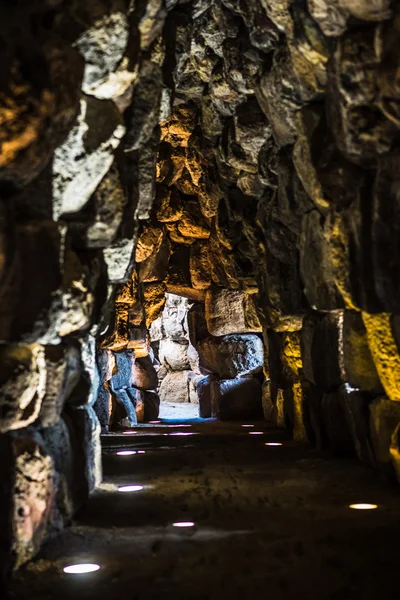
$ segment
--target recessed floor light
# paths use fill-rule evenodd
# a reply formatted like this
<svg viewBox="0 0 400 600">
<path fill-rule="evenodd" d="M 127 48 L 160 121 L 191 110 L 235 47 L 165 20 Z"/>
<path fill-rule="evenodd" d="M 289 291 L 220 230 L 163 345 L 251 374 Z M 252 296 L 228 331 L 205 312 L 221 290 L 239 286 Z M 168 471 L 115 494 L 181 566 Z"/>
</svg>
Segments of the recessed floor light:
<svg viewBox="0 0 400 600">
<path fill-rule="evenodd" d="M 248 435 L 263 435 L 264 433 L 265 432 L 256 431 L 252 431 L 248 433 L 250 434 Z"/>
<path fill-rule="evenodd" d="M 101 567 L 97 564 L 87 563 L 83 563 L 81 564 L 77 564 L 68 566 L 63 569 L 64 572 L 70 574 L 78 574 L 91 573 L 99 570 L 100 568 Z"/>
<path fill-rule="evenodd" d="M 375 504 L 363 503 L 355 503 L 357 504 L 353 504 L 349 505 L 349 508 L 357 510 L 371 510 L 379 508 L 377 507 L 379 506 Z"/>
<path fill-rule="evenodd" d="M 137 433 L 137 431 L 123 431 L 125 432 L 121 432 L 125 435 L 132 435 Z"/>
<path fill-rule="evenodd" d="M 162 422 L 159 420 L 153 420 L 148 422 L 150 423 L 148 424 L 158 424 Z"/>
<path fill-rule="evenodd" d="M 130 450 L 125 450 L 121 451 L 118 451 L 116 454 L 119 456 L 127 456 L 136 454 L 136 451 Z"/>
<path fill-rule="evenodd" d="M 124 485 L 126 486 L 121 486 L 118 488 L 118 492 L 134 492 L 143 490 L 145 488 L 141 485 Z"/>
<path fill-rule="evenodd" d="M 251 424 L 250 424 L 242 424 L 241 426 L 245 428 L 251 428 L 255 426 Z"/>
<path fill-rule="evenodd" d="M 196 523 L 188 521 L 186 522 L 177 522 L 173 523 L 173 526 L 179 528 L 187 528 L 194 527 Z"/>
<path fill-rule="evenodd" d="M 136 452 L 139 454 L 145 454 L 146 451 L 140 450 Z"/>
<path fill-rule="evenodd" d="M 264 444 L 267 446 L 282 446 L 282 443 L 278 442 L 268 442 Z"/>
<path fill-rule="evenodd" d="M 167 434 L 165 435 L 178 436 L 191 436 L 196 434 L 192 432 L 172 432 L 174 433 Z"/>
</svg>

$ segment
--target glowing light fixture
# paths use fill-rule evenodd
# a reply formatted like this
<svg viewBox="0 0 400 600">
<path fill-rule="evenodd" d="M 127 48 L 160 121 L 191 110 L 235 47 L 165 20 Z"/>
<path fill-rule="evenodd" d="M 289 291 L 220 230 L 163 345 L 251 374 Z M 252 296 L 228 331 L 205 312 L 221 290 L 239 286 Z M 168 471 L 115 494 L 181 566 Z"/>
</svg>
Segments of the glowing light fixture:
<svg viewBox="0 0 400 600">
<path fill-rule="evenodd" d="M 251 424 L 250 424 L 242 424 L 241 426 L 245 428 L 251 428 L 255 426 Z"/>
<path fill-rule="evenodd" d="M 138 454 L 145 454 L 145 451 L 141 450 L 137 451 Z"/>
<path fill-rule="evenodd" d="M 176 424 L 174 425 L 168 425 L 168 427 L 175 428 L 187 428 L 192 426 L 189 424 Z"/>
<path fill-rule="evenodd" d="M 118 451 L 116 454 L 120 456 L 125 456 L 132 455 L 136 454 L 136 451 L 130 450 L 121 450 L 123 451 Z"/>
<path fill-rule="evenodd" d="M 250 434 L 248 435 L 263 435 L 264 433 L 265 432 L 257 431 L 252 431 L 248 433 Z"/>
<path fill-rule="evenodd" d="M 123 492 L 123 493 L 140 491 L 144 489 L 145 488 L 141 485 L 126 485 L 118 488 L 118 492 Z"/>
<path fill-rule="evenodd" d="M 280 442 L 268 442 L 264 444 L 267 446 L 282 446 L 282 443 Z"/>
<path fill-rule="evenodd" d="M 159 420 L 153 420 L 148 422 L 150 423 L 148 424 L 158 424 L 162 422 Z"/>
<path fill-rule="evenodd" d="M 179 528 L 187 528 L 194 527 L 196 523 L 188 521 L 186 522 L 177 522 L 173 523 L 173 526 Z"/>
<path fill-rule="evenodd" d="M 100 568 L 101 567 L 97 564 L 87 563 L 83 563 L 81 564 L 77 564 L 68 566 L 63 569 L 64 572 L 70 574 L 78 574 L 91 573 L 99 570 Z"/>
<path fill-rule="evenodd" d="M 174 432 L 170 434 L 166 434 L 166 435 L 177 436 L 188 436 L 195 435 L 195 433 L 191 432 Z"/>
<path fill-rule="evenodd" d="M 349 505 L 349 508 L 357 510 L 371 510 L 379 508 L 377 507 L 379 506 L 375 504 L 363 503 L 355 503 L 357 504 L 353 504 Z"/>
<path fill-rule="evenodd" d="M 126 435 L 132 435 L 137 433 L 137 431 L 124 431 L 123 434 Z"/>
</svg>

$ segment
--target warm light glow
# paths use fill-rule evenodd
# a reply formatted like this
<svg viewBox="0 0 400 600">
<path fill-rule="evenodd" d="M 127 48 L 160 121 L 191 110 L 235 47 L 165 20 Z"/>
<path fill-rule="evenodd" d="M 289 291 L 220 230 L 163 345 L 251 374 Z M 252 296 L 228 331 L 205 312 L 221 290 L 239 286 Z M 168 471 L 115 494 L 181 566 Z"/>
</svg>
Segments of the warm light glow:
<svg viewBox="0 0 400 600">
<path fill-rule="evenodd" d="M 176 522 L 172 524 L 174 525 L 172 526 L 179 528 L 183 528 L 194 527 L 195 525 L 195 523 L 193 522 Z"/>
<path fill-rule="evenodd" d="M 252 431 L 248 433 L 250 434 L 248 435 L 263 435 L 264 432 L 256 431 Z"/>
<path fill-rule="evenodd" d="M 118 492 L 133 492 L 140 491 L 144 489 L 144 487 L 140 485 L 126 485 L 118 488 Z"/>
<path fill-rule="evenodd" d="M 353 504 L 349 505 L 349 508 L 357 510 L 370 510 L 378 508 L 378 505 L 374 504 L 364 503 L 355 503 L 357 504 Z"/>
<path fill-rule="evenodd" d="M 99 570 L 100 566 L 96 564 L 86 563 L 88 564 L 77 564 L 68 566 L 63 569 L 64 572 L 70 574 L 76 574 L 91 573 Z"/>
<path fill-rule="evenodd" d="M 124 450 L 122 451 L 118 451 L 116 454 L 120 456 L 125 456 L 132 455 L 136 454 L 136 451 L 130 450 Z"/>
<path fill-rule="evenodd" d="M 268 442 L 264 444 L 267 446 L 282 446 L 282 443 L 278 442 Z"/>
<path fill-rule="evenodd" d="M 250 424 L 243 424 L 240 426 L 247 428 L 251 428 L 255 426 L 251 424 Z"/>
<path fill-rule="evenodd" d="M 137 431 L 124 431 L 123 434 L 126 435 L 132 435 L 137 433 Z"/>
</svg>

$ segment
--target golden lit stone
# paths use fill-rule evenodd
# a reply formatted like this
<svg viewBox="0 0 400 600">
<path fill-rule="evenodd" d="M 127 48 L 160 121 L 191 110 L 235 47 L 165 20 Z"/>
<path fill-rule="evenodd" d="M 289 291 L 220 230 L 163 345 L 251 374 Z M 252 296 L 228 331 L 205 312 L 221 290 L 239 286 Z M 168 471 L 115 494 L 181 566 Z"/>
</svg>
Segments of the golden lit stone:
<svg viewBox="0 0 400 600">
<path fill-rule="evenodd" d="M 400 401 L 400 354 L 392 331 L 391 322 L 391 315 L 387 313 L 371 314 L 364 312 L 362 314 L 363 321 L 366 328 L 368 342 L 371 352 L 379 377 L 387 395 L 391 400 Z"/>
</svg>

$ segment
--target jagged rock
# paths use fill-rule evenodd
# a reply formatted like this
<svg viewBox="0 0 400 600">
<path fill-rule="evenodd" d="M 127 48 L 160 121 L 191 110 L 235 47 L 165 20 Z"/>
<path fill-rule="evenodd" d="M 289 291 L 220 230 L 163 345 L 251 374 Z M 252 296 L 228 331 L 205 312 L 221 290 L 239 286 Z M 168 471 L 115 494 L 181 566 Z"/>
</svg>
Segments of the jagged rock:
<svg viewBox="0 0 400 600">
<path fill-rule="evenodd" d="M 327 391 L 331 391 L 342 383 L 339 361 L 339 322 L 342 316 L 339 311 L 321 316 L 313 314 L 308 316 L 304 319 L 303 329 L 301 335 L 301 342 L 303 367 L 304 375 L 309 381 Z M 324 349 L 323 353 L 320 349 Z"/>
<path fill-rule="evenodd" d="M 123 59 L 128 46 L 129 32 L 129 26 L 125 3 L 121 0 L 114 0 L 110 3 L 103 0 L 89 0 L 84 7 L 77 1 L 70 2 L 65 12 L 58 15 L 55 25 L 56 29 L 74 45 L 85 59 L 85 68 L 82 86 L 84 92 L 100 98 L 111 98 L 117 101 L 132 84 L 135 78 L 135 71 L 129 68 L 128 61 Z"/>
<path fill-rule="evenodd" d="M 349 18 L 353 17 L 359 20 L 370 22 L 379 21 L 389 18 L 391 16 L 390 3 L 388 0 L 359 0 L 355 2 L 352 0 L 308 0 L 308 8 L 313 18 L 317 21 L 323 32 L 327 36 L 337 37 L 343 34 L 346 30 Z"/>
<path fill-rule="evenodd" d="M 374 315 L 363 312 L 362 317 L 365 326 L 369 348 L 381 383 L 388 397 L 394 401 L 400 401 L 400 356 L 398 346 L 392 328 L 391 316 L 386 313 L 382 313 Z"/>
<path fill-rule="evenodd" d="M 77 123 L 68 136 L 65 142 L 55 150 L 53 162 L 53 209 L 55 219 L 76 213 L 84 207 L 114 162 L 114 150 L 118 147 L 125 132 L 125 128 L 119 111 L 111 101 L 99 100 L 89 96 L 83 96 L 80 103 L 81 111 Z"/>
<path fill-rule="evenodd" d="M 79 53 L 72 48 L 53 40 L 40 43 L 30 38 L 29 52 L 18 50 L 14 44 L 9 44 L 2 34 L 2 45 L 4 49 L 0 109 L 0 120 L 2 124 L 0 139 L 0 178 L 20 186 L 24 185 L 36 177 L 49 161 L 54 151 L 66 137 L 79 109 L 80 89 L 84 65 Z M 40 65 L 41 77 L 37 77 L 38 64 Z"/>
<path fill-rule="evenodd" d="M 210 287 L 211 283 L 211 270 L 210 272 L 211 257 L 208 244 L 203 242 L 195 242 L 190 249 L 190 275 L 192 286 L 196 289 L 206 289 Z"/>
<path fill-rule="evenodd" d="M 57 346 L 45 346 L 46 377 L 46 386 L 45 395 L 42 401 L 39 416 L 42 426 L 47 427 L 56 424 L 60 418 L 65 404 L 74 389 L 80 382 L 82 375 L 82 368 L 81 355 L 79 347 L 73 344 L 61 344 Z M 85 392 L 81 387 L 77 391 L 78 395 Z M 87 397 L 91 395 L 89 391 Z"/>
<path fill-rule="evenodd" d="M 162 223 L 175 223 L 181 219 L 183 212 L 181 196 L 178 190 L 159 186 L 157 192 L 156 202 L 157 220 Z"/>
<path fill-rule="evenodd" d="M 343 299 L 340 294 L 335 280 L 329 245 L 322 224 L 322 216 L 316 209 L 303 216 L 301 233 L 299 241 L 300 261 L 300 273 L 304 287 L 304 292 L 311 307 L 316 310 L 333 310 L 344 307 Z"/>
<path fill-rule="evenodd" d="M 161 403 L 166 402 L 186 403 L 189 402 L 190 394 L 190 370 L 182 370 L 180 371 L 170 371 L 163 380 L 159 389 L 159 395 Z"/>
<path fill-rule="evenodd" d="M 151 254 L 147 259 L 140 263 L 138 271 L 139 282 L 143 283 L 146 282 L 163 281 L 167 274 L 171 252 L 171 244 L 165 233 L 161 244 L 158 249 Z"/>
<path fill-rule="evenodd" d="M 339 389 L 338 394 L 340 404 L 344 410 L 348 426 L 351 433 L 354 445 L 358 458 L 367 464 L 373 466 L 375 465 L 375 457 L 371 439 L 369 422 L 370 420 L 370 414 L 369 405 L 372 399 L 370 395 L 363 393 L 347 384 L 343 384 Z"/>
<path fill-rule="evenodd" d="M 392 469 L 390 447 L 391 449 L 392 438 L 400 422 L 400 403 L 392 401 L 382 396 L 374 400 L 369 404 L 370 416 L 370 432 L 375 458 L 378 465 L 384 475 L 392 476 Z"/>
<path fill-rule="evenodd" d="M 187 354 L 188 344 L 183 343 L 179 343 L 169 339 L 160 340 L 159 355 L 160 361 L 173 371 L 179 371 L 188 370 L 190 367 L 190 363 Z"/>
<path fill-rule="evenodd" d="M 199 341 L 209 337 L 210 333 L 207 328 L 204 305 L 200 304 L 195 304 L 191 306 L 187 312 L 187 323 L 189 342 L 192 346 L 196 348 Z"/>
<path fill-rule="evenodd" d="M 245 419 L 259 419 L 262 415 L 262 393 L 261 384 L 259 380 L 253 377 L 236 377 L 238 378 L 221 380 L 211 384 L 212 388 L 212 416 L 219 418 L 220 420 Z"/>
<path fill-rule="evenodd" d="M 139 237 L 136 247 L 135 255 L 135 259 L 137 263 L 141 263 L 150 257 L 158 251 L 163 241 L 163 230 L 159 228 L 153 227 L 146 227 L 142 233 Z"/>
<path fill-rule="evenodd" d="M 70 229 L 71 229 L 75 245 L 84 248 L 106 248 L 111 245 L 116 241 L 118 230 L 121 225 L 127 200 L 124 188 L 123 188 L 118 168 L 114 161 L 107 173 L 102 180 L 87 204 L 79 213 L 79 221 L 71 223 Z"/>
<path fill-rule="evenodd" d="M 0 347 L 0 429 L 1 433 L 26 427 L 33 423 L 38 418 L 43 399 L 46 393 L 46 365 L 44 348 L 36 344 L 29 346 L 18 345 L 8 346 L 4 345 Z"/>
<path fill-rule="evenodd" d="M 339 41 L 328 68 L 329 80 L 327 97 L 328 119 L 338 147 L 347 158 L 357 164 L 368 166 L 374 164 L 378 156 L 389 151 L 395 134 L 395 125 L 383 115 L 375 103 L 378 96 L 377 74 L 380 67 L 379 60 L 374 48 L 375 38 L 375 27 L 346 34 Z M 364 135 L 359 135 L 361 127 Z"/>
<path fill-rule="evenodd" d="M 199 406 L 199 414 L 200 418 L 211 418 L 212 414 L 212 406 L 213 388 L 212 386 L 216 384 L 217 380 L 216 376 L 210 375 L 200 379 L 197 384 L 197 391 Z"/>
<path fill-rule="evenodd" d="M 261 339 L 255 335 L 251 334 L 233 334 L 216 338 L 210 337 L 200 341 L 195 345 L 199 355 L 200 367 L 201 372 L 206 375 L 215 373 L 222 379 L 234 378 L 240 375 L 248 375 L 262 371 L 263 361 L 263 345 Z"/>
<path fill-rule="evenodd" d="M 220 336 L 235 333 L 251 333 L 261 331 L 261 326 L 256 312 L 253 295 L 247 294 L 237 291 L 230 291 L 217 288 L 213 288 L 206 293 L 205 314 L 208 331 L 215 336 Z"/>
<path fill-rule="evenodd" d="M 309 436 L 307 429 L 308 414 L 308 394 L 309 388 L 307 383 L 301 382 L 296 382 L 283 391 L 283 414 L 285 426 L 290 428 L 292 435 L 294 441 L 303 442 L 308 442 Z M 275 413 L 279 419 L 279 405 L 275 405 Z"/>
<path fill-rule="evenodd" d="M 146 327 L 149 328 L 152 322 L 160 316 L 163 310 L 165 303 L 165 294 L 166 288 L 164 283 L 147 283 L 143 285 L 143 302 L 146 318 Z"/>
<path fill-rule="evenodd" d="M 113 243 L 110 247 L 103 250 L 103 254 L 107 269 L 108 277 L 110 283 L 122 283 L 126 281 L 132 273 L 133 267 L 134 250 L 136 233 L 132 239 L 123 239 Z"/>
<path fill-rule="evenodd" d="M 134 119 L 128 127 L 125 142 L 125 147 L 126 151 L 137 150 L 145 145 L 151 138 L 156 127 L 158 126 L 161 100 L 162 72 L 160 66 L 149 60 L 144 60 L 141 65 L 138 77 L 134 85 L 132 97 L 131 110 Z"/>
<path fill-rule="evenodd" d="M 69 409 L 68 414 L 70 418 L 68 424 L 74 461 L 73 471 L 76 473 L 74 501 L 76 506 L 81 506 L 86 500 L 89 494 L 92 493 L 102 480 L 102 452 L 100 436 L 101 428 L 99 421 L 94 410 L 91 406 L 74 409 Z"/>
<path fill-rule="evenodd" d="M 352 388 L 358 388 L 361 390 L 381 393 L 383 390 L 368 342 L 367 332 L 360 313 L 353 311 L 344 311 L 342 319 L 338 326 L 342 326 L 342 330 L 339 335 L 340 342 L 339 347 L 339 359 L 343 382 L 347 382 Z"/>
<path fill-rule="evenodd" d="M 110 381 L 112 377 L 113 371 L 116 366 L 115 354 L 109 350 L 98 349 L 97 354 L 97 362 L 99 374 L 99 387 L 97 399 L 93 407 L 99 420 L 103 432 L 108 432 L 112 414 L 112 396 L 110 386 Z"/>
<path fill-rule="evenodd" d="M 144 394 L 144 421 L 147 422 L 158 419 L 159 414 L 160 398 L 158 394 L 152 391 L 145 391 Z"/>
<path fill-rule="evenodd" d="M 55 474 L 53 462 L 38 438 L 27 437 L 15 438 L 12 443 L 16 476 L 13 486 L 13 520 L 14 524 L 13 539 L 13 551 L 15 555 L 15 566 L 19 567 L 33 556 L 37 552 L 49 533 L 54 494 L 54 482 Z"/>
</svg>

